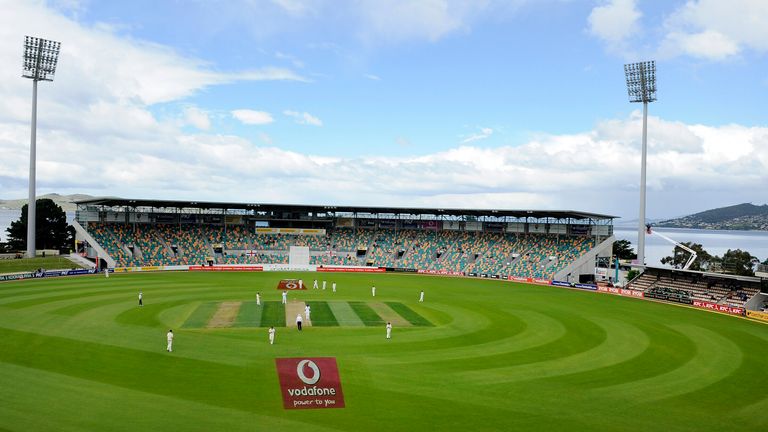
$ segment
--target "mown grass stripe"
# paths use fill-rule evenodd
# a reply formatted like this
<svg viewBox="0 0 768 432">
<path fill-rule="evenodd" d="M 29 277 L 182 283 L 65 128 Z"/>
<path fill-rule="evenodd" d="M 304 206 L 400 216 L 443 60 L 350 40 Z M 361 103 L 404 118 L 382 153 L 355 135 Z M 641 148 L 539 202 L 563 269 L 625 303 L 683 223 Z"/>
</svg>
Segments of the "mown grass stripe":
<svg viewBox="0 0 768 432">
<path fill-rule="evenodd" d="M 397 302 L 385 302 L 386 306 L 387 305 L 414 326 L 427 326 L 429 327 L 434 326 L 432 323 L 414 311 L 409 307 L 401 303 Z"/>
<path fill-rule="evenodd" d="M 218 310 L 219 304 L 218 302 L 206 302 L 208 303 L 203 303 L 195 309 L 182 326 L 182 328 L 204 328 L 207 324 L 215 312 Z"/>
<path fill-rule="evenodd" d="M 340 326 L 346 326 L 361 327 L 365 325 L 347 302 L 328 302 L 328 305 Z"/>
<path fill-rule="evenodd" d="M 330 307 L 327 302 L 321 301 L 311 301 L 306 303 L 311 309 L 311 320 L 313 326 L 340 326 Z"/>
<path fill-rule="evenodd" d="M 384 325 L 384 322 L 380 316 L 367 304 L 363 302 L 349 302 L 349 304 L 352 309 L 366 326 L 379 326 Z"/>
<path fill-rule="evenodd" d="M 257 305 L 255 301 L 242 302 L 238 315 L 232 325 L 232 327 L 259 327 L 261 322 L 262 314 L 264 306 Z"/>
<path fill-rule="evenodd" d="M 268 327 L 272 326 L 279 327 L 286 327 L 285 312 L 285 307 L 280 301 L 269 301 L 267 302 L 263 302 L 263 308 L 261 318 L 260 327 Z"/>
</svg>

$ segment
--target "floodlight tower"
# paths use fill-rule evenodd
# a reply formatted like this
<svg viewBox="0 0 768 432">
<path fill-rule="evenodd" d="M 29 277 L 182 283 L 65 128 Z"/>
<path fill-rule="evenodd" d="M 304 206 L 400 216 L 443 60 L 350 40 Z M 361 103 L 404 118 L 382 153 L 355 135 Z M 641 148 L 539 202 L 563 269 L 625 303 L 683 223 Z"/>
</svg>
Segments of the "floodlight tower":
<svg viewBox="0 0 768 432">
<path fill-rule="evenodd" d="M 32 79 L 33 83 L 32 115 L 31 124 L 30 159 L 29 186 L 29 196 L 27 220 L 27 257 L 34 258 L 36 253 L 35 241 L 36 231 L 36 141 L 37 113 L 37 81 L 53 81 L 61 43 L 35 37 L 25 36 L 22 77 Z"/>
<path fill-rule="evenodd" d="M 648 103 L 656 100 L 656 72 L 655 61 L 639 62 L 640 63 L 625 64 L 624 67 L 628 90 L 629 99 L 631 103 L 643 102 L 643 120 L 640 195 L 639 217 L 638 226 L 638 261 L 639 265 L 644 265 L 645 239 L 646 189 L 647 145 L 647 123 Z"/>
</svg>

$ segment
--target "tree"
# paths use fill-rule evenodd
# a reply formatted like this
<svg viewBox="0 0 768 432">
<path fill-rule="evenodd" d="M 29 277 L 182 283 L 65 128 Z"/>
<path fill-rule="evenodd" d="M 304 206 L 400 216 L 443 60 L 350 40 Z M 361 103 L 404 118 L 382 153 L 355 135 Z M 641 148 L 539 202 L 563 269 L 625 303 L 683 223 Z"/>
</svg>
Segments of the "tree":
<svg viewBox="0 0 768 432">
<path fill-rule="evenodd" d="M 630 241 L 626 240 L 618 240 L 613 243 L 613 250 L 612 254 L 619 259 L 628 260 L 637 259 L 637 255 L 632 247 Z"/>
<path fill-rule="evenodd" d="M 754 265 L 760 261 L 749 252 L 738 249 L 734 250 L 728 249 L 721 259 L 722 261 L 722 268 L 724 272 L 744 276 L 754 276 Z"/>
<path fill-rule="evenodd" d="M 640 274 L 639 270 L 633 269 L 632 269 L 628 271 L 626 277 L 627 282 L 631 281 L 632 280 Z"/>
<path fill-rule="evenodd" d="M 74 229 L 67 224 L 66 215 L 62 208 L 50 199 L 37 199 L 36 204 L 36 226 L 35 245 L 36 249 L 55 249 L 59 250 L 69 248 L 74 236 Z M 8 236 L 8 243 L 13 250 L 26 250 L 27 236 L 28 205 L 23 205 L 20 219 L 11 223 L 10 227 L 6 229 Z"/>
<path fill-rule="evenodd" d="M 689 242 L 682 242 L 681 244 L 695 251 L 697 255 L 696 259 L 688 270 L 705 271 L 709 270 L 714 258 L 711 254 L 704 250 L 701 244 Z M 675 246 L 672 256 L 668 256 L 661 259 L 661 264 L 668 264 L 678 269 L 683 268 L 690 257 L 690 252 L 686 251 L 678 246 Z"/>
</svg>

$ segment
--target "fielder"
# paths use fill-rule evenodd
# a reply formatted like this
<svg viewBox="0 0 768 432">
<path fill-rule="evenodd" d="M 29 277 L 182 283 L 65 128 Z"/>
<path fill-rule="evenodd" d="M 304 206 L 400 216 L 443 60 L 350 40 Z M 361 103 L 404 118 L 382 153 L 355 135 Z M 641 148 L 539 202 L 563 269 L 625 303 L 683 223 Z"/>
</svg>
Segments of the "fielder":
<svg viewBox="0 0 768 432">
<path fill-rule="evenodd" d="M 372 286 L 371 290 L 373 298 L 374 296 L 375 298 L 376 292 L 376 287 L 374 286 Z"/>
<path fill-rule="evenodd" d="M 302 331 L 302 319 L 301 314 L 298 314 L 296 320 L 297 327 L 299 331 Z"/>
<path fill-rule="evenodd" d="M 336 284 L 334 281 L 332 284 L 332 292 L 335 293 L 336 291 Z"/>
<path fill-rule="evenodd" d="M 282 296 L 282 304 L 287 304 L 287 291 L 283 291 Z"/>
<path fill-rule="evenodd" d="M 138 304 L 139 306 L 143 306 L 143 294 L 141 290 L 138 295 Z"/>
<path fill-rule="evenodd" d="M 104 269 L 105 278 L 109 278 L 109 269 L 107 268 Z"/>
<path fill-rule="evenodd" d="M 256 300 L 257 306 L 260 306 L 261 304 L 261 298 L 260 293 L 257 293 L 256 296 Z"/>
<path fill-rule="evenodd" d="M 313 282 L 313 289 L 318 289 L 318 281 L 316 278 Z"/>
<path fill-rule="evenodd" d="M 306 305 L 305 308 L 305 317 L 306 321 L 310 322 L 310 317 L 311 309 L 309 305 Z"/>
<path fill-rule="evenodd" d="M 174 335 L 171 328 L 168 332 L 167 335 L 167 352 L 172 352 L 172 346 Z"/>
<path fill-rule="evenodd" d="M 271 345 L 274 344 L 275 334 L 276 331 L 273 325 L 272 327 L 270 327 L 268 332 L 269 334 L 269 342 Z"/>
<path fill-rule="evenodd" d="M 325 279 L 322 283 L 322 290 L 325 290 L 326 288 L 326 283 Z"/>
<path fill-rule="evenodd" d="M 423 289 L 420 293 L 419 300 L 419 302 L 424 302 L 424 293 Z"/>
<path fill-rule="evenodd" d="M 391 336 L 392 326 L 391 322 L 387 322 L 386 327 L 386 339 L 391 339 Z"/>
<path fill-rule="evenodd" d="M 298 283 L 299 287 L 299 290 L 302 290 L 303 288 L 303 280 L 301 279 L 300 278 Z"/>
</svg>

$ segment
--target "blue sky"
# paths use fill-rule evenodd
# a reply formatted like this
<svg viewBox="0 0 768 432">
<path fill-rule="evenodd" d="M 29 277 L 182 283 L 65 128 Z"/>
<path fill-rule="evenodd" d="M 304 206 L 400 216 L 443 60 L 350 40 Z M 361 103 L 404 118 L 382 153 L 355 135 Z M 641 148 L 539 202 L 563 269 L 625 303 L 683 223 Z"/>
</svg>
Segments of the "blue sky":
<svg viewBox="0 0 768 432">
<path fill-rule="evenodd" d="M 276 202 L 573 209 L 634 217 L 638 208 L 640 105 L 628 103 L 622 64 L 647 59 L 657 60 L 659 100 L 650 107 L 649 217 L 668 217 L 736 203 L 768 201 L 768 132 L 764 105 L 768 88 L 768 2 L 756 0 L 715 1 L 569 0 L 358 0 L 140 1 L 127 2 L 62 0 L 49 2 L 0 0 L 5 13 L 0 21 L 0 150 L 9 156 L 0 162 L 0 198 L 25 197 L 30 83 L 19 78 L 22 35 L 30 34 L 62 41 L 62 53 L 55 83 L 41 83 L 39 191 L 132 197 Z"/>
</svg>

